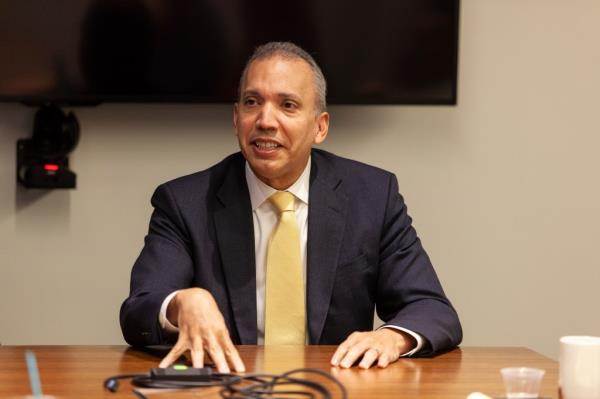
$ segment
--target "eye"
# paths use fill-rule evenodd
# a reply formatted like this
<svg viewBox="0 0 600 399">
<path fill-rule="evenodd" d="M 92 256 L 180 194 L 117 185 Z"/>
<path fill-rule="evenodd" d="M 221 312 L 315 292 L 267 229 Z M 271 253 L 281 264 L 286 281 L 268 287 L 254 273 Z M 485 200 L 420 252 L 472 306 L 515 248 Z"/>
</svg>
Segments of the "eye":
<svg viewBox="0 0 600 399">
<path fill-rule="evenodd" d="M 254 97 L 248 97 L 244 99 L 243 104 L 246 106 L 253 106 L 257 104 L 258 102 L 256 98 Z"/>
<path fill-rule="evenodd" d="M 295 102 L 290 100 L 287 100 L 283 102 L 283 108 L 287 110 L 294 110 L 298 108 L 298 106 Z"/>
</svg>

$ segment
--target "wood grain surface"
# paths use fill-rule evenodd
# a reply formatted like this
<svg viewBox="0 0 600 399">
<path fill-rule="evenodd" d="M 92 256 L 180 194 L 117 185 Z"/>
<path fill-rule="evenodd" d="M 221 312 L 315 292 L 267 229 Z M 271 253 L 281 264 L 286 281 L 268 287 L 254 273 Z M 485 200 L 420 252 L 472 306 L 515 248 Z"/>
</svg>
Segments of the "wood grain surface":
<svg viewBox="0 0 600 399">
<path fill-rule="evenodd" d="M 327 371 L 339 379 L 346 387 L 350 398 L 465 398 L 471 392 L 478 391 L 493 396 L 503 396 L 503 386 L 499 371 L 501 367 L 516 366 L 538 367 L 546 370 L 541 393 L 544 397 L 557 398 L 558 363 L 533 351 L 523 348 L 511 348 L 463 347 L 434 358 L 404 358 L 384 369 L 342 369 L 330 367 L 329 361 L 334 351 L 335 346 L 278 347 L 240 346 L 239 350 L 249 372 L 279 373 L 297 368 L 309 367 Z M 28 376 L 24 358 L 24 351 L 30 349 L 36 353 L 44 394 L 61 398 L 133 398 L 130 383 L 122 382 L 118 393 L 112 393 L 103 388 L 103 380 L 112 375 L 130 373 L 148 373 L 149 369 L 157 366 L 164 350 L 141 351 L 122 346 L 0 346 L 0 398 L 19 398 L 30 394 Z M 217 389 L 201 388 L 183 392 L 143 391 L 150 397 L 163 398 L 220 398 Z M 327 383 L 328 388 L 337 393 L 334 385 Z"/>
</svg>

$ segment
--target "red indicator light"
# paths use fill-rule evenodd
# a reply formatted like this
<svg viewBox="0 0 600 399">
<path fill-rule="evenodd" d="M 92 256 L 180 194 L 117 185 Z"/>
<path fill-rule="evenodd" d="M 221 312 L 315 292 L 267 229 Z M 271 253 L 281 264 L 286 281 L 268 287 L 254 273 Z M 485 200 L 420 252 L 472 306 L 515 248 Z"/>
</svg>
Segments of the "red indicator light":
<svg viewBox="0 0 600 399">
<path fill-rule="evenodd" d="M 44 164 L 44 170 L 48 171 L 52 171 L 53 172 L 58 171 L 59 167 L 57 164 Z"/>
</svg>

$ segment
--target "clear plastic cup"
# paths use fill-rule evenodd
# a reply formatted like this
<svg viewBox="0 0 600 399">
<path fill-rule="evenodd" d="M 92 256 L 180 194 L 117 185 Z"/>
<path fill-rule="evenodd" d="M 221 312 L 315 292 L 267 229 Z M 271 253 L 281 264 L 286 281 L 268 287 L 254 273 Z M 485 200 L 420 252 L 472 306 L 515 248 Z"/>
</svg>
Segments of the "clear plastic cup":
<svg viewBox="0 0 600 399">
<path fill-rule="evenodd" d="M 542 379 L 546 370 L 526 367 L 509 367 L 500 370 L 504 382 L 506 397 L 510 399 L 517 398 L 538 398 Z"/>
</svg>

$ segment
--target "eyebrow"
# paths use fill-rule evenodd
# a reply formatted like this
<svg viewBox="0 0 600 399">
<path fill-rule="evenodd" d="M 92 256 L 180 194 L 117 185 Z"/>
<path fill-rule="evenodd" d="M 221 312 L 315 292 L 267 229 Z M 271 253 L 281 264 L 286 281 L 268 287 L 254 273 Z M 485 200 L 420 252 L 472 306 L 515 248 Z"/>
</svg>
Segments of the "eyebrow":
<svg viewBox="0 0 600 399">
<path fill-rule="evenodd" d="M 287 98 L 292 99 L 298 102 L 302 101 L 301 97 L 295 94 L 286 92 L 280 92 L 275 95 L 280 98 Z M 250 90 L 246 90 L 242 93 L 242 97 L 250 96 L 254 96 L 263 97 L 259 92 L 255 90 L 249 89 Z"/>
<path fill-rule="evenodd" d="M 244 90 L 242 93 L 242 97 L 247 96 L 259 96 L 259 93 L 257 91 L 253 90 Z"/>
</svg>

